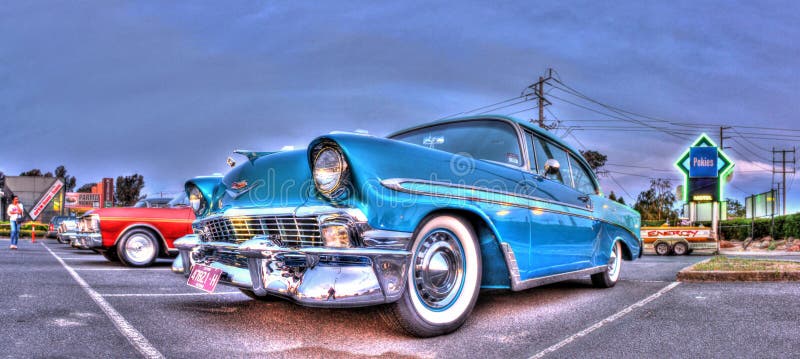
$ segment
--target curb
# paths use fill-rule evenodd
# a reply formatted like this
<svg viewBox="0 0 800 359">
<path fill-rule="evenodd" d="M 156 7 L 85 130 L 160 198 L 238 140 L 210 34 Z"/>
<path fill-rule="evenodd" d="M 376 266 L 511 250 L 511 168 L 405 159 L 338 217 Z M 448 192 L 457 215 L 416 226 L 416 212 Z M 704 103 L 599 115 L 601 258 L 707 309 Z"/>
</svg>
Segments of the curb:
<svg viewBox="0 0 800 359">
<path fill-rule="evenodd" d="M 800 271 L 781 272 L 771 271 L 694 271 L 689 269 L 696 265 L 710 261 L 710 258 L 703 261 L 693 264 L 682 269 L 677 273 L 676 280 L 682 282 L 789 282 L 800 281 Z"/>
<path fill-rule="evenodd" d="M 720 251 L 720 255 L 743 256 L 800 256 L 800 252 L 773 251 L 756 252 L 740 251 Z"/>
</svg>

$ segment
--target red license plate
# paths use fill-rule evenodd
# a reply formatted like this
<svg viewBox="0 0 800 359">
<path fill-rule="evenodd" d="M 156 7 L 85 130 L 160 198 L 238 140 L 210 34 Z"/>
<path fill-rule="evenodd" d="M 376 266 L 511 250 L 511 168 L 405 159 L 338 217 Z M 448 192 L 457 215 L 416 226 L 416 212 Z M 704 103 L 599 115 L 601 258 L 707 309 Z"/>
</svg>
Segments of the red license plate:
<svg viewBox="0 0 800 359">
<path fill-rule="evenodd" d="M 191 273 L 186 284 L 192 287 L 211 293 L 213 292 L 222 274 L 222 270 L 204 265 L 196 264 L 192 266 Z"/>
</svg>

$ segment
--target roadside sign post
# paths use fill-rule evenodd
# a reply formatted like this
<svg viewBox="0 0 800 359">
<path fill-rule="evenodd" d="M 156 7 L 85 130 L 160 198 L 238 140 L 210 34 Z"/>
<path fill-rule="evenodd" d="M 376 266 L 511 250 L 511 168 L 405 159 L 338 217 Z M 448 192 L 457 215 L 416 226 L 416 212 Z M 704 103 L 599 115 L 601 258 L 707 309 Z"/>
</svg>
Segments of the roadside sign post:
<svg viewBox="0 0 800 359">
<path fill-rule="evenodd" d="M 675 165 L 684 175 L 683 198 L 689 205 L 689 219 L 697 220 L 697 203 L 711 203 L 712 225 L 712 234 L 717 244 L 717 253 L 719 253 L 721 236 L 719 225 L 724 198 L 723 187 L 724 182 L 730 178 L 734 164 L 721 149 L 713 141 L 709 136 L 703 132 L 694 142 L 678 159 Z"/>
</svg>

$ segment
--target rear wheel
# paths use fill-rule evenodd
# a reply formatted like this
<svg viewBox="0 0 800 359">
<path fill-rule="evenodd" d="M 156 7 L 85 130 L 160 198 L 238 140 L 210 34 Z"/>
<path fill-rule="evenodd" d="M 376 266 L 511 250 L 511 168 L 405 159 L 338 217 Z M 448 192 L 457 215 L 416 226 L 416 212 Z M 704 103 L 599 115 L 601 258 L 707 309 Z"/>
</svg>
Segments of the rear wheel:
<svg viewBox="0 0 800 359">
<path fill-rule="evenodd" d="M 688 254 L 688 246 L 686 243 L 682 242 L 677 242 L 673 247 L 673 253 L 676 255 L 684 255 Z"/>
<path fill-rule="evenodd" d="M 152 265 L 158 255 L 159 249 L 159 245 L 155 236 L 150 230 L 142 229 L 133 229 L 126 234 L 119 241 L 117 245 L 117 253 L 121 262 L 127 266 L 136 267 L 146 267 Z"/>
<path fill-rule="evenodd" d="M 614 286 L 618 280 L 620 275 L 622 260 L 622 254 L 620 242 L 615 242 L 614 246 L 610 254 L 610 257 L 607 265 L 607 269 L 603 272 L 591 275 L 591 279 L 594 286 L 600 288 L 609 288 Z"/>
<path fill-rule="evenodd" d="M 664 242 L 659 242 L 661 243 L 656 244 L 654 249 L 656 253 L 657 254 L 663 256 L 669 255 L 671 251 L 671 249 L 668 243 Z"/>
<path fill-rule="evenodd" d="M 424 222 L 415 236 L 412 248 L 413 256 L 408 270 L 405 290 L 401 298 L 396 302 L 387 306 L 385 319 L 391 324 L 399 327 L 409 334 L 420 337 L 430 337 L 449 333 L 456 330 L 464 323 L 474 307 L 480 289 L 482 266 L 479 245 L 472 226 L 462 218 L 448 215 L 441 215 Z"/>
</svg>

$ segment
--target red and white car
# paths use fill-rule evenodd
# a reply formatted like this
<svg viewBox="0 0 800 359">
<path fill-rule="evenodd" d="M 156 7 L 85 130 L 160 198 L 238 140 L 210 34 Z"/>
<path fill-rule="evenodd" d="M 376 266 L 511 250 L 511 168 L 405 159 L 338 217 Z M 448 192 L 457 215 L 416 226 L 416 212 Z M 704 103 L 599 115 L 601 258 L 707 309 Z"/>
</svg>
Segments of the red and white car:
<svg viewBox="0 0 800 359">
<path fill-rule="evenodd" d="M 128 266 L 137 267 L 143 267 L 150 266 L 159 256 L 170 257 L 175 256 L 178 252 L 173 243 L 176 239 L 192 232 L 192 223 L 195 218 L 194 213 L 187 200 L 186 195 L 182 195 L 171 200 L 168 206 L 162 208 L 142 207 L 104 208 L 90 211 L 80 218 L 78 225 L 77 241 L 82 248 L 99 250 L 109 261 L 119 261 Z"/>
</svg>

